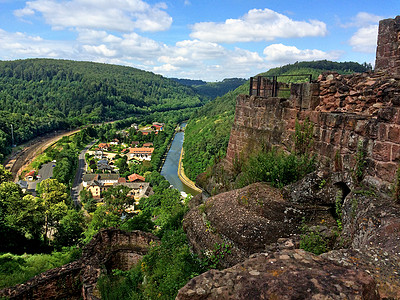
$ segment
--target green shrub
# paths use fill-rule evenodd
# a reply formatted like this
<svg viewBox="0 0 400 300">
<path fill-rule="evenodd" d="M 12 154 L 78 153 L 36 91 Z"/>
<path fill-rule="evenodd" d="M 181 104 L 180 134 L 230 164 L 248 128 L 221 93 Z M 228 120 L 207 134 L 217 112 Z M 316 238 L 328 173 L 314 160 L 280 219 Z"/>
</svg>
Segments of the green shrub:
<svg viewBox="0 0 400 300">
<path fill-rule="evenodd" d="M 274 149 L 267 152 L 262 151 L 252 157 L 250 157 L 243 167 L 243 171 L 240 175 L 237 181 L 236 186 L 240 188 L 253 183 L 262 181 L 270 183 L 271 185 L 279 188 L 296 181 L 300 179 L 313 170 L 315 162 L 314 157 L 310 157 L 306 155 L 297 156 L 293 154 L 287 154 L 282 151 Z"/>
<path fill-rule="evenodd" d="M 54 252 L 51 254 L 39 254 L 31 255 L 27 254 L 21 255 L 14 255 L 9 253 L 0 255 L 0 289 L 16 285 L 24 282 L 36 275 L 50 269 L 63 265 L 79 258 L 80 254 L 80 250 L 72 247 L 70 248 L 66 248 L 61 252 Z"/>
<path fill-rule="evenodd" d="M 329 250 L 327 242 L 321 234 L 318 231 L 310 230 L 309 226 L 303 225 L 302 229 L 303 233 L 301 236 L 300 244 L 300 248 L 306 251 L 311 252 L 317 255 L 327 252 Z"/>
</svg>

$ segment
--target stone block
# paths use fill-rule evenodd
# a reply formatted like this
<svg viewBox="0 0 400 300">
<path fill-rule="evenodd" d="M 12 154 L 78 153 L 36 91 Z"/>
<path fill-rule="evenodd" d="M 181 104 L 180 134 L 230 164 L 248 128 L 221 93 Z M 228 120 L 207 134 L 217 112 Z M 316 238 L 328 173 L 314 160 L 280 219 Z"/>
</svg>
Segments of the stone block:
<svg viewBox="0 0 400 300">
<path fill-rule="evenodd" d="M 389 162 L 376 162 L 376 177 L 380 178 L 380 179 L 390 183 L 394 183 L 396 177 L 396 173 L 398 168 L 398 164 L 397 163 Z"/>
<path fill-rule="evenodd" d="M 396 143 L 400 143 L 400 126 L 398 125 L 393 125 L 388 128 L 388 140 L 391 142 Z"/>
<path fill-rule="evenodd" d="M 391 161 L 396 162 L 400 162 L 400 145 L 398 145 L 394 144 L 393 146 L 392 144 L 391 157 Z"/>
<path fill-rule="evenodd" d="M 372 157 L 374 159 L 375 159 L 379 161 L 389 162 L 391 159 L 391 144 L 390 144 L 387 142 L 381 142 L 378 141 L 374 142 Z"/>
</svg>

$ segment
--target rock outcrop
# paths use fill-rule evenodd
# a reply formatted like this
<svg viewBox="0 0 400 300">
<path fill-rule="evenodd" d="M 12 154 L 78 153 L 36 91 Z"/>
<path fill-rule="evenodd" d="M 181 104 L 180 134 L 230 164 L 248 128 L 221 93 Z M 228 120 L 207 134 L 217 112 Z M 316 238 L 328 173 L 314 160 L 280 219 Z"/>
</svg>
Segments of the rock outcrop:
<svg viewBox="0 0 400 300">
<path fill-rule="evenodd" d="M 26 300 L 37 299 L 85 299 L 96 300 L 101 298 L 96 288 L 96 284 L 99 276 L 117 268 L 124 270 L 130 269 L 149 249 L 152 242 L 159 242 L 158 238 L 151 234 L 139 231 L 126 232 L 115 228 L 109 228 L 100 231 L 83 250 L 82 257 L 78 260 L 58 268 L 52 269 L 36 276 L 24 284 L 20 284 L 14 287 L 0 290 L 0 297 L 6 297 L 10 299 L 22 299 Z"/>
<path fill-rule="evenodd" d="M 266 247 L 276 242 L 281 238 L 290 238 L 299 235 L 303 217 L 312 218 L 313 222 L 318 223 L 323 219 L 327 223 L 334 221 L 330 213 L 330 206 L 304 205 L 296 205 L 285 200 L 282 196 L 280 190 L 263 183 L 255 183 L 244 188 L 216 195 L 210 198 L 204 203 L 191 210 L 185 217 L 183 224 L 184 229 L 193 248 L 199 255 L 204 256 L 212 254 L 216 245 L 226 245 L 231 252 L 218 262 L 224 267 L 231 266 L 244 260 L 254 253 L 265 251 Z"/>
<path fill-rule="evenodd" d="M 246 300 L 251 299 L 361 299 L 369 300 L 379 299 L 374 279 L 365 272 L 354 268 L 343 267 L 329 259 L 325 259 L 302 250 L 286 250 L 275 253 L 263 253 L 257 254 L 231 268 L 220 271 L 212 270 L 190 280 L 186 286 L 180 290 L 176 299 L 181 300 L 230 299 Z"/>
</svg>

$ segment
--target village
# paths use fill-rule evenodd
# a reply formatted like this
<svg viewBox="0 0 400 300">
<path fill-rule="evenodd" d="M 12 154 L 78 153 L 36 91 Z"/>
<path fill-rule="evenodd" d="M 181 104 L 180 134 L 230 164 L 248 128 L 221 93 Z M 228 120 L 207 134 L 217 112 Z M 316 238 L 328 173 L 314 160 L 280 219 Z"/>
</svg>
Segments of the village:
<svg viewBox="0 0 400 300">
<path fill-rule="evenodd" d="M 144 174 L 151 161 L 153 153 L 155 149 L 153 141 L 158 134 L 164 131 L 165 123 L 153 122 L 152 124 L 139 127 L 135 122 L 128 128 L 115 132 L 114 138 L 106 141 L 106 137 L 93 143 L 91 147 L 81 152 L 84 158 L 84 164 L 80 165 L 82 175 L 76 186 L 71 186 L 71 190 L 76 189 L 79 203 L 84 205 L 87 197 L 80 197 L 83 195 L 87 195 L 97 203 L 101 203 L 105 193 L 110 187 L 123 186 L 130 188 L 127 196 L 133 199 L 136 206 L 141 198 L 151 196 L 153 192 L 149 182 L 145 182 L 145 178 Z M 27 170 L 17 183 L 21 188 L 25 192 L 35 195 L 40 182 L 49 178 L 53 178 L 53 170 L 57 163 L 56 159 L 55 160 L 42 164 L 38 170 L 32 169 Z M 131 212 L 136 211 L 133 204 L 127 209 Z M 80 172 L 78 166 L 77 174 Z"/>
</svg>

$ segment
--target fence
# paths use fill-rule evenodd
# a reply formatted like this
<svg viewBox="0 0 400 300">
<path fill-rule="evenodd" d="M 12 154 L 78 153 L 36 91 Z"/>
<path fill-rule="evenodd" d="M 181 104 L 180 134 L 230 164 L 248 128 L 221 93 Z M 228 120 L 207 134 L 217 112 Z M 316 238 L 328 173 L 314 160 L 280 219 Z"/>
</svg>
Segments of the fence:
<svg viewBox="0 0 400 300">
<path fill-rule="evenodd" d="M 250 84 L 249 95 L 252 95 L 264 97 L 281 97 L 288 98 L 290 95 L 291 84 L 294 83 L 307 82 L 311 82 L 312 78 L 312 74 L 299 74 L 295 75 L 289 75 L 267 76 L 259 76 L 250 78 Z M 284 77 L 287 79 L 283 81 L 278 81 L 278 77 Z"/>
</svg>

